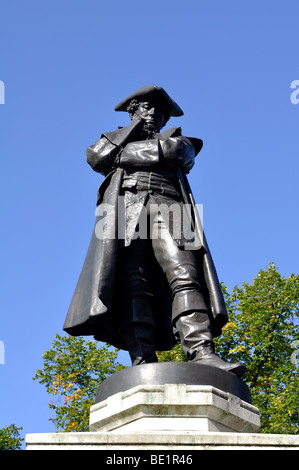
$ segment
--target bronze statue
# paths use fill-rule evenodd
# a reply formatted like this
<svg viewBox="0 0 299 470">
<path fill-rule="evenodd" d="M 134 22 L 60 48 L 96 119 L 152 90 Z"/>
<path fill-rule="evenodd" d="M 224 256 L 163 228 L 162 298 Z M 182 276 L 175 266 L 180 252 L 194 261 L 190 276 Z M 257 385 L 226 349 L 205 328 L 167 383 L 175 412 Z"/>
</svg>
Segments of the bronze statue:
<svg viewBox="0 0 299 470">
<path fill-rule="evenodd" d="M 156 351 L 171 349 L 175 343 L 180 341 L 188 360 L 220 368 L 240 376 L 246 371 L 241 363 L 226 363 L 214 352 L 213 337 L 219 336 L 228 319 L 225 304 L 211 255 L 200 222 L 186 175 L 192 169 L 196 156 L 203 146 L 202 139 L 183 137 L 180 128 L 173 128 L 160 133 L 170 117 L 183 115 L 183 111 L 170 97 L 163 88 L 151 85 L 140 88 L 116 106 L 114 110 L 128 112 L 131 119 L 130 125 L 102 135 L 98 141 L 87 149 L 87 161 L 95 171 L 106 176 L 98 191 L 97 214 L 95 228 L 81 273 L 64 325 L 64 330 L 72 335 L 92 335 L 97 339 L 129 351 L 133 366 L 157 361 Z"/>
</svg>

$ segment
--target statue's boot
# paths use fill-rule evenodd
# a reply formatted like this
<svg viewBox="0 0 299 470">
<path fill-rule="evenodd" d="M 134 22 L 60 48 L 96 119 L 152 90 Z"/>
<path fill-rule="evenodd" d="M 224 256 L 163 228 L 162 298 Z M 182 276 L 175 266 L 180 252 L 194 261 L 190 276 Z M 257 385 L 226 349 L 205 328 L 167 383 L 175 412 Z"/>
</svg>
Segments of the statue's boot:
<svg viewBox="0 0 299 470">
<path fill-rule="evenodd" d="M 130 315 L 131 322 L 126 324 L 126 325 L 122 330 L 122 335 L 125 339 L 127 344 L 128 350 L 133 366 L 149 363 L 158 362 L 158 361 L 155 351 L 155 331 L 150 308 L 146 300 L 140 299 L 133 299 L 131 302 L 131 317 Z"/>
<path fill-rule="evenodd" d="M 182 349 L 188 360 L 188 361 L 219 368 L 235 374 L 240 377 L 246 372 L 246 368 L 241 362 L 232 363 L 228 363 L 221 359 L 214 351 L 214 346 L 211 333 L 209 316 L 206 312 L 195 311 L 195 312 L 188 314 L 179 317 L 175 324 L 175 328 L 180 338 Z"/>
</svg>

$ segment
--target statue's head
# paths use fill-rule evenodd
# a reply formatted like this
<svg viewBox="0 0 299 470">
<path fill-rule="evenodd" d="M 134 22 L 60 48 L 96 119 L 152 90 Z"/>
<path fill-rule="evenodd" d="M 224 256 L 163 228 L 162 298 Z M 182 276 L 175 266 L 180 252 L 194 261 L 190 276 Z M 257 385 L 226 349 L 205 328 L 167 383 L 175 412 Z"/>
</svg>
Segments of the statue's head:
<svg viewBox="0 0 299 470">
<path fill-rule="evenodd" d="M 179 106 L 172 100 L 163 88 L 153 85 L 146 86 L 139 89 L 133 93 L 115 107 L 115 111 L 125 111 L 129 113 L 132 120 L 136 116 L 145 120 L 147 129 L 150 132 L 159 132 L 164 127 L 171 116 L 182 116 L 183 112 Z"/>
<path fill-rule="evenodd" d="M 150 99 L 141 101 L 134 99 L 129 103 L 127 110 L 130 114 L 130 118 L 139 117 L 145 121 L 144 130 L 150 132 L 159 132 L 166 124 L 170 117 L 166 110 L 165 110 L 164 106 Z"/>
</svg>

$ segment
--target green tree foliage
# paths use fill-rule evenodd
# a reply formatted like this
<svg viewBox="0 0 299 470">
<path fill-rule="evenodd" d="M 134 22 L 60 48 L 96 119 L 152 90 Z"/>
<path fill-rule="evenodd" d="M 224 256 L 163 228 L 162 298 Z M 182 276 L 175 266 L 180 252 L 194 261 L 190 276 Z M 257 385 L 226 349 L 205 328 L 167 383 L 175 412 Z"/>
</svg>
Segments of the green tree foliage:
<svg viewBox="0 0 299 470">
<path fill-rule="evenodd" d="M 274 265 L 270 264 L 268 268 L 260 271 L 251 284 L 243 283 L 242 287 L 235 286 L 231 295 L 222 285 L 229 314 L 229 321 L 223 330 L 222 336 L 214 340 L 217 352 L 225 361 L 241 361 L 247 366 L 247 372 L 243 377 L 251 391 L 254 405 L 258 407 L 261 415 L 261 432 L 268 433 L 297 434 L 299 429 L 299 358 L 299 329 L 298 325 L 299 315 L 299 275 L 292 274 L 287 278 L 281 276 Z M 159 353 L 159 360 L 185 360 L 180 347 L 176 346 L 171 352 Z"/>
<path fill-rule="evenodd" d="M 158 361 L 161 362 L 187 362 L 187 359 L 183 352 L 180 344 L 178 344 L 174 346 L 172 350 L 168 351 L 161 351 L 157 352 Z"/>
<path fill-rule="evenodd" d="M 81 337 L 63 336 L 56 335 L 51 349 L 43 354 L 44 368 L 37 371 L 34 379 L 45 385 L 48 393 L 53 396 L 49 406 L 55 413 L 55 418 L 49 418 L 55 425 L 57 430 L 66 432 L 75 431 L 87 431 L 88 427 L 90 406 L 94 403 L 95 392 L 97 388 L 104 379 L 111 374 L 125 367 L 116 362 L 118 351 L 112 350 L 106 345 L 99 347 L 99 343 L 93 340 L 87 341 Z"/>
<path fill-rule="evenodd" d="M 19 431 L 23 429 L 22 427 L 18 427 L 14 424 L 10 424 L 12 425 L 0 429 L 0 450 L 20 450 L 21 448 L 22 442 L 24 439 L 20 437 Z"/>
<path fill-rule="evenodd" d="M 230 320 L 224 330 L 224 336 L 217 341 L 219 351 L 224 359 L 230 358 L 244 361 L 248 369 L 245 378 L 253 396 L 253 404 L 259 408 L 261 414 L 262 432 L 269 433 L 280 433 L 297 434 L 299 423 L 299 364 L 294 359 L 294 341 L 299 340 L 299 275 L 292 274 L 287 278 L 281 276 L 272 263 L 268 269 L 260 271 L 252 284 L 244 283 L 241 288 L 235 287 L 231 295 L 226 294 L 226 300 L 229 307 Z"/>
</svg>

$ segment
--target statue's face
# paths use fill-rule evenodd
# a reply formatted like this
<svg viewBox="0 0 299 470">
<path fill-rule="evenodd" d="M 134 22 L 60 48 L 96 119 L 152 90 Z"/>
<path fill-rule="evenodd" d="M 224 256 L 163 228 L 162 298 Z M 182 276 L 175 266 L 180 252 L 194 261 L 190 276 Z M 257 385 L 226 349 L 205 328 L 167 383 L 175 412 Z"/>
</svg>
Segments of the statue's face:
<svg viewBox="0 0 299 470">
<path fill-rule="evenodd" d="M 152 130 L 158 132 L 160 131 L 163 126 L 164 118 L 164 111 L 163 107 L 155 103 L 147 101 L 141 101 L 138 108 L 135 112 L 134 115 L 146 121 L 146 126 L 148 130 Z"/>
</svg>

